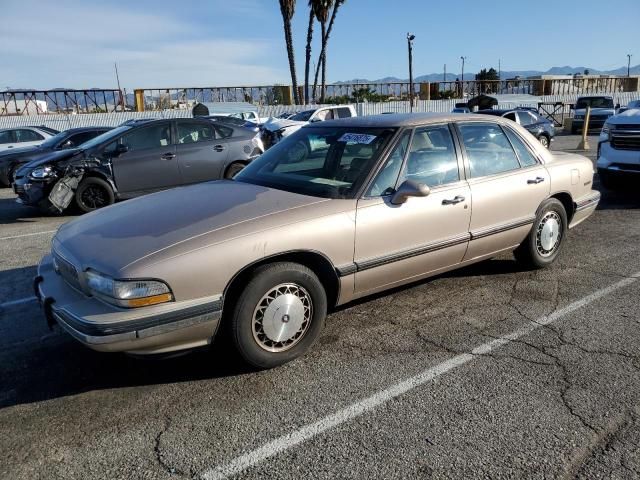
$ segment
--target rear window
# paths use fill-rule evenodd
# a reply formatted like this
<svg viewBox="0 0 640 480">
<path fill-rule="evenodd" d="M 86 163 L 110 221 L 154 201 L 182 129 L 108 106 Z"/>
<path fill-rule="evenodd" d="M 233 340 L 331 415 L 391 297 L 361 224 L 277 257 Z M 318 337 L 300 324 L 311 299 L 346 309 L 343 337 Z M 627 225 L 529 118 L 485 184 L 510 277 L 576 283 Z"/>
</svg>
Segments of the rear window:
<svg viewBox="0 0 640 480">
<path fill-rule="evenodd" d="M 604 97 L 588 97 L 584 98 L 579 98 L 575 106 L 576 109 L 584 109 L 588 107 L 595 108 L 614 108 L 613 99 Z"/>
</svg>

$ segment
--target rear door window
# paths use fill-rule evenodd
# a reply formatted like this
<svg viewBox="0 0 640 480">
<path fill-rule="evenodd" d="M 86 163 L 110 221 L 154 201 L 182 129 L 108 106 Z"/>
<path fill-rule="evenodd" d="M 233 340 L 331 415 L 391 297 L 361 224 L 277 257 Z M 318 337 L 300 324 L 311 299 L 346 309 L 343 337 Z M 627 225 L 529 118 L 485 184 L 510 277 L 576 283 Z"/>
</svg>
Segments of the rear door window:
<svg viewBox="0 0 640 480">
<path fill-rule="evenodd" d="M 32 142 L 37 141 L 44 140 L 44 137 L 38 133 L 34 131 L 26 129 L 20 129 L 15 131 L 18 142 Z"/>
<path fill-rule="evenodd" d="M 339 107 L 341 108 L 337 108 L 337 114 L 338 118 L 348 118 L 352 117 L 351 111 L 349 108 L 345 107 Z"/>
<path fill-rule="evenodd" d="M 6 131 L 4 132 L 0 132 L 0 144 L 16 143 L 12 131 Z"/>
<path fill-rule="evenodd" d="M 516 151 L 521 164 L 524 167 L 535 165 L 539 162 L 537 159 L 524 142 L 518 135 L 509 128 L 504 128 L 505 131 L 511 143 Z"/>
<path fill-rule="evenodd" d="M 520 168 L 520 164 L 513 148 L 503 130 L 496 124 L 472 123 L 474 124 L 460 124 L 459 128 L 469 163 L 471 178 L 475 178 L 499 174 Z"/>
<path fill-rule="evenodd" d="M 177 143 L 180 144 L 196 143 L 212 141 L 216 138 L 215 133 L 214 126 L 196 122 L 178 122 L 177 127 Z"/>
</svg>

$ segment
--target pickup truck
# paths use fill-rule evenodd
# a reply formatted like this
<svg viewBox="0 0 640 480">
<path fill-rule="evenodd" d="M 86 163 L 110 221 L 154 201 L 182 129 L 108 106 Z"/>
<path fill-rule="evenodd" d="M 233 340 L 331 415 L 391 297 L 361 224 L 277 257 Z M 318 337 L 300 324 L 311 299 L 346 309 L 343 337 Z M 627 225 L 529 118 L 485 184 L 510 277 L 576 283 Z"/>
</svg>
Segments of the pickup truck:
<svg viewBox="0 0 640 480">
<path fill-rule="evenodd" d="M 278 142 L 283 138 L 298 130 L 303 126 L 312 123 L 326 120 L 356 117 L 357 113 L 352 105 L 344 105 L 340 106 L 323 106 L 301 111 L 288 118 L 271 118 L 262 125 L 262 140 L 266 149 Z"/>
<path fill-rule="evenodd" d="M 599 138 L 597 153 L 597 167 L 601 183 L 605 188 L 614 189 L 620 185 L 622 180 L 628 179 L 637 182 L 640 178 L 640 109 L 630 109 L 620 114 L 610 117 L 604 125 Z"/>
<path fill-rule="evenodd" d="M 589 124 L 589 128 L 594 129 L 601 129 L 607 120 L 616 113 L 614 105 L 614 99 L 610 96 L 584 96 L 578 98 L 574 107 L 574 115 L 571 128 L 571 133 L 576 134 L 582 131 L 585 119 L 587 106 L 591 108 Z"/>
</svg>

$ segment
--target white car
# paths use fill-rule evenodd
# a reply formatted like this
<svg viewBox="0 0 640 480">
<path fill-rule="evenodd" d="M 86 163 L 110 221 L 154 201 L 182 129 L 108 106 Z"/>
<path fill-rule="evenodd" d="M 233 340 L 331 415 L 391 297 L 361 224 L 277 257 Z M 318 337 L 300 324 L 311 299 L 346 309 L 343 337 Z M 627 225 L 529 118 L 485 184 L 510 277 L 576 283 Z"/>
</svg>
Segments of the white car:
<svg viewBox="0 0 640 480">
<path fill-rule="evenodd" d="M 283 138 L 293 133 L 298 130 L 303 126 L 315 122 L 334 119 L 350 118 L 358 116 L 353 105 L 344 105 L 342 106 L 327 106 L 301 111 L 286 119 L 282 118 L 270 118 L 263 124 L 262 128 L 263 134 L 262 138 L 266 148 L 278 142 Z"/>
<path fill-rule="evenodd" d="M 44 142 L 47 139 L 53 136 L 56 132 L 47 128 L 33 127 L 17 127 L 0 130 L 0 151 L 21 147 L 37 146 Z"/>
<path fill-rule="evenodd" d="M 597 157 L 597 167 L 601 183 L 606 188 L 613 189 L 619 184 L 618 180 L 629 179 L 637 181 L 640 177 L 640 109 L 636 108 L 611 117 L 607 120 L 601 132 L 598 144 Z"/>
</svg>

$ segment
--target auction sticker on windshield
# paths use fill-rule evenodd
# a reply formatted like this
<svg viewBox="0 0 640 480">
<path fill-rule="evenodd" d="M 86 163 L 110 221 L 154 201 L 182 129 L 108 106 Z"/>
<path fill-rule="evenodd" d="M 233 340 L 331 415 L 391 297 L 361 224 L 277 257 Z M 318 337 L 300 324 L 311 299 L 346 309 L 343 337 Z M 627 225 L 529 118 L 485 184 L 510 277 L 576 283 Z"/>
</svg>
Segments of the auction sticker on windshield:
<svg viewBox="0 0 640 480">
<path fill-rule="evenodd" d="M 349 133 L 345 133 L 337 140 L 340 142 L 344 142 L 354 144 L 369 144 L 376 139 L 376 135 L 365 134 Z"/>
</svg>

